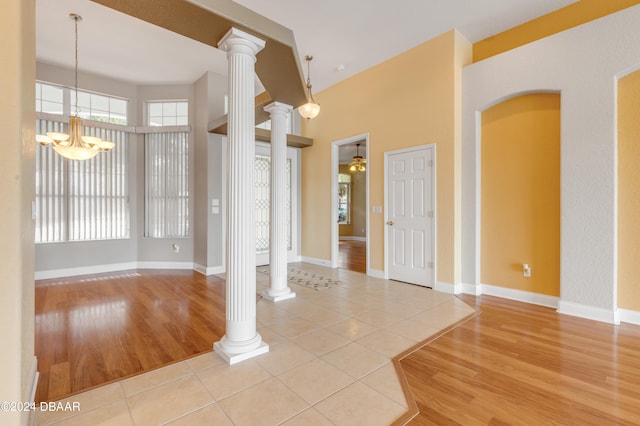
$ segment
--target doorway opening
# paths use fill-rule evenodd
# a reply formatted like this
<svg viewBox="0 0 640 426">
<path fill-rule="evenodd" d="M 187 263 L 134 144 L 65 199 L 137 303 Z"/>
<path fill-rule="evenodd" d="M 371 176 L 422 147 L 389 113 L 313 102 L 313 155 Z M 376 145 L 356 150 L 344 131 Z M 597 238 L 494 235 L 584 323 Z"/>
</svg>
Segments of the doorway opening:
<svg viewBox="0 0 640 426">
<path fill-rule="evenodd" d="M 341 268 L 366 274 L 369 269 L 369 246 L 368 241 L 369 225 L 368 199 L 370 166 L 368 162 L 363 170 L 352 170 L 350 164 L 356 155 L 368 160 L 369 152 L 368 134 L 363 134 L 333 142 L 332 149 L 332 267 Z"/>
</svg>

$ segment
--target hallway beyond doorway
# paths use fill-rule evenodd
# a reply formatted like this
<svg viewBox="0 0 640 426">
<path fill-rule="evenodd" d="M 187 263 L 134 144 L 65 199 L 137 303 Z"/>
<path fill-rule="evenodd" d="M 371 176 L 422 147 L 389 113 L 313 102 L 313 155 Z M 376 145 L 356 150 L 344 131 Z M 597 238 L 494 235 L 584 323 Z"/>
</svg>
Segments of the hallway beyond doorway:
<svg viewBox="0 0 640 426">
<path fill-rule="evenodd" d="M 346 240 L 339 240 L 339 252 L 338 267 L 341 268 L 356 272 L 366 273 L 366 241 Z"/>
</svg>

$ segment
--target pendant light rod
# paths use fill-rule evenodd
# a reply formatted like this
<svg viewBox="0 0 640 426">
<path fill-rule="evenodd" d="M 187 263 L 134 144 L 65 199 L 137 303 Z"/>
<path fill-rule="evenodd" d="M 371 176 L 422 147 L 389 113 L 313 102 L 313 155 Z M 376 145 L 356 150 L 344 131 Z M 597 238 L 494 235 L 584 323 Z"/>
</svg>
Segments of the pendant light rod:
<svg viewBox="0 0 640 426">
<path fill-rule="evenodd" d="M 81 16 L 71 12 L 69 16 L 74 22 L 75 30 L 75 62 L 74 67 L 75 89 L 75 109 L 74 114 L 69 117 L 69 134 L 54 132 L 49 132 L 45 135 L 36 135 L 36 142 L 43 146 L 51 146 L 56 153 L 70 160 L 88 160 L 100 153 L 109 151 L 114 148 L 115 144 L 109 141 L 105 141 L 98 137 L 92 136 L 83 136 L 82 131 L 83 129 L 78 102 L 78 22 L 82 20 Z"/>
<path fill-rule="evenodd" d="M 70 19 L 74 20 L 75 30 L 75 90 L 75 108 L 74 115 L 77 116 L 79 115 L 78 98 L 78 22 L 82 20 L 82 16 L 74 13 L 69 14 Z"/>
</svg>

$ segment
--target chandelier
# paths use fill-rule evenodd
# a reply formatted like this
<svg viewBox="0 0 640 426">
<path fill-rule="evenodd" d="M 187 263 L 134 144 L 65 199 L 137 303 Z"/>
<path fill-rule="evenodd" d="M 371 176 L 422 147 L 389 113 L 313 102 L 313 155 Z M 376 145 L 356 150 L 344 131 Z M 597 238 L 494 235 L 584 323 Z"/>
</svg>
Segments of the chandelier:
<svg viewBox="0 0 640 426">
<path fill-rule="evenodd" d="M 353 172 L 362 172 L 366 171 L 366 159 L 359 155 L 359 149 L 360 143 L 356 144 L 356 154 L 349 165 L 349 170 Z"/>
<path fill-rule="evenodd" d="M 74 115 L 69 117 L 69 126 L 70 130 L 69 134 L 53 132 L 49 132 L 45 135 L 36 135 L 36 141 L 44 146 L 52 146 L 55 152 L 64 157 L 73 160 L 86 160 L 94 157 L 101 152 L 106 152 L 112 149 L 115 145 L 113 142 L 105 141 L 98 137 L 88 136 L 82 136 L 82 120 L 79 116 L 78 99 L 78 22 L 82 20 L 81 16 L 71 12 L 70 17 L 75 22 L 75 110 Z"/>
<path fill-rule="evenodd" d="M 309 64 L 312 59 L 313 61 L 313 56 L 308 55 L 304 57 L 307 62 L 307 79 L 306 86 L 308 93 L 309 98 L 307 103 L 298 108 L 300 115 L 304 118 L 309 119 L 313 119 L 319 114 L 320 110 L 320 104 L 316 103 L 312 95 L 311 87 L 312 88 L 310 77 L 310 71 Z"/>
</svg>

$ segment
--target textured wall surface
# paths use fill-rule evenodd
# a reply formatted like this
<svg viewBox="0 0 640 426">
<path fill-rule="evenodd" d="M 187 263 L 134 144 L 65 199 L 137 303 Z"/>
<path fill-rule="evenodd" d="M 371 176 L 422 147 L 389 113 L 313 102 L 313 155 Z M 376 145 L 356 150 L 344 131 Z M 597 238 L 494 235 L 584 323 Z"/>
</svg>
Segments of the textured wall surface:
<svg viewBox="0 0 640 426">
<path fill-rule="evenodd" d="M 635 6 L 626 10 L 546 38 L 474 64 L 463 71 L 463 281 L 472 285 L 479 282 L 479 150 L 482 142 L 479 133 L 478 118 L 481 111 L 514 95 L 537 91 L 561 92 L 561 295 L 560 308 L 584 309 L 599 312 L 608 320 L 616 308 L 616 264 L 617 260 L 616 227 L 617 210 L 616 199 L 617 182 L 616 133 L 616 78 L 640 64 L 640 7 Z"/>
</svg>

